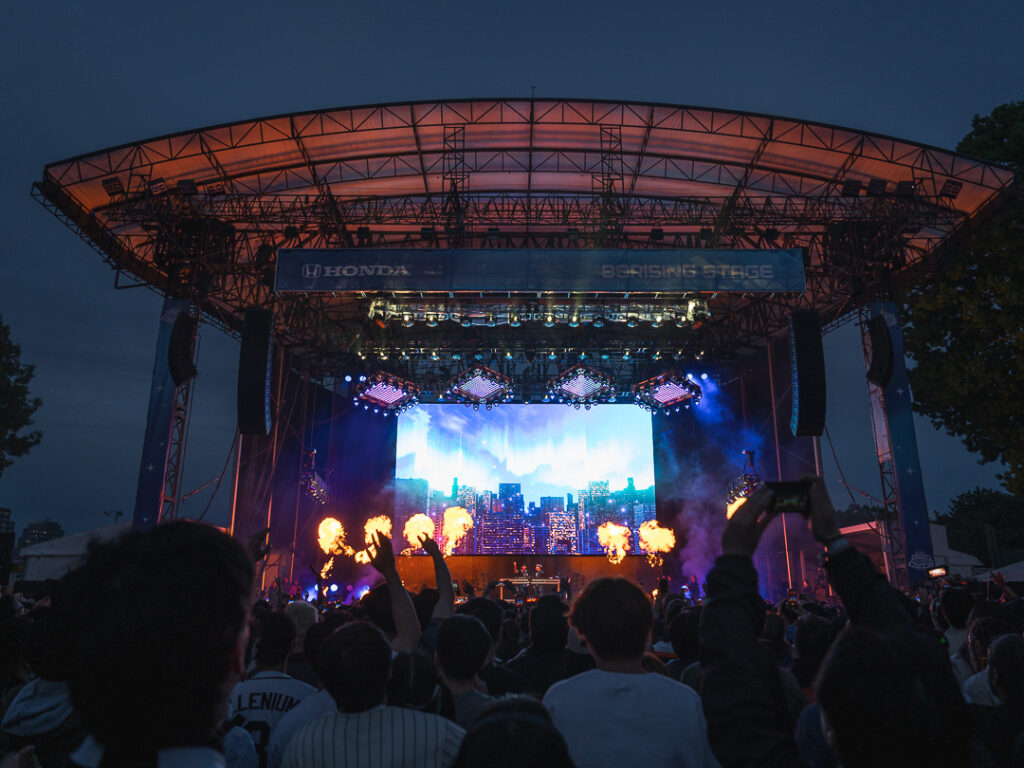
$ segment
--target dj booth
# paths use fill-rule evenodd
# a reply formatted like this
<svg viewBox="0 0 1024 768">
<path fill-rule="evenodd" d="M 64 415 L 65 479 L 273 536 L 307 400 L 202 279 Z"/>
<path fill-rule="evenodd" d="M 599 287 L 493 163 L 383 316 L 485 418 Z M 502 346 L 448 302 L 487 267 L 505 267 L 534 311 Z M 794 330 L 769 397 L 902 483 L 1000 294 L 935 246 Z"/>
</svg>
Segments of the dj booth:
<svg viewBox="0 0 1024 768">
<path fill-rule="evenodd" d="M 556 577 L 549 578 L 545 577 L 538 578 L 513 578 L 504 580 L 498 584 L 499 599 L 534 598 L 544 595 L 558 593 L 562 580 Z"/>
</svg>

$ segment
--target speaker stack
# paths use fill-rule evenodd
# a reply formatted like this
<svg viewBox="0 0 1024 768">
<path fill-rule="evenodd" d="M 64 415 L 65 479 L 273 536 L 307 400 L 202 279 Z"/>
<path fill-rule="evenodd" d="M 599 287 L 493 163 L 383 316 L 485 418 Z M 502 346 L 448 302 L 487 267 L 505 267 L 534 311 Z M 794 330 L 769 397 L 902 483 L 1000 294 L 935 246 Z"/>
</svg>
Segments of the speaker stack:
<svg viewBox="0 0 1024 768">
<path fill-rule="evenodd" d="M 792 380 L 792 405 L 791 430 L 794 436 L 819 436 L 824 432 L 826 408 L 826 388 L 824 358 L 819 314 L 812 311 L 794 311 L 789 319 L 790 333 L 790 357 Z"/>
<path fill-rule="evenodd" d="M 238 428 L 241 435 L 267 436 L 272 428 L 271 399 L 273 337 L 274 322 L 272 310 L 248 309 L 245 314 L 238 373 L 237 400 Z"/>
</svg>

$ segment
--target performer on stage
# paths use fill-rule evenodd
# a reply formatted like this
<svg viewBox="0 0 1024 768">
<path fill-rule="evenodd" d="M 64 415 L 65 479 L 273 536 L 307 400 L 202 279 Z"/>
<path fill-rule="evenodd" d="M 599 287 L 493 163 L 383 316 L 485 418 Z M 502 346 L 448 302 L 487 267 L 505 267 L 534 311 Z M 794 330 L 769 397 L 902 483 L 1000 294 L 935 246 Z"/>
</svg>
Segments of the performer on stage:
<svg viewBox="0 0 1024 768">
<path fill-rule="evenodd" d="M 541 563 L 536 563 L 534 569 L 534 578 L 541 578 L 543 575 L 543 569 Z"/>
</svg>

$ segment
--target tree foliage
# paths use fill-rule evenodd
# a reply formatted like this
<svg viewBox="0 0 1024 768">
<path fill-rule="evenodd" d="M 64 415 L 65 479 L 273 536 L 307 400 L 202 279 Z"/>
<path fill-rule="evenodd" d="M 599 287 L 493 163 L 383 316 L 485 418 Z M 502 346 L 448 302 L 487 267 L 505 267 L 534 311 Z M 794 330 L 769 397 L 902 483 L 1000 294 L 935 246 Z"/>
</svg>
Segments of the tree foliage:
<svg viewBox="0 0 1024 768">
<path fill-rule="evenodd" d="M 994 528 L 999 549 L 1005 556 L 1015 550 L 1024 549 L 1024 527 L 1021 523 L 1024 518 L 1024 498 L 989 489 L 976 488 L 960 494 L 951 501 L 949 511 L 936 516 L 935 522 L 946 526 L 949 546 L 956 550 L 968 553 L 991 565 L 984 525 L 990 525 Z"/>
<path fill-rule="evenodd" d="M 915 410 L 929 417 L 934 425 L 961 439 L 969 450 L 980 455 L 982 462 L 1002 461 L 1008 469 L 998 477 L 1009 492 L 1024 496 L 1024 263 L 1024 195 L 1018 194 L 1009 204 L 950 250 L 938 273 L 920 281 L 906 295 L 905 348 L 914 365 L 908 373 L 914 397 Z M 973 128 L 956 149 L 1014 169 L 1019 184 L 1024 177 L 1024 101 L 1000 106 L 988 117 L 974 117 Z"/>
<path fill-rule="evenodd" d="M 0 475 L 16 458 L 24 455 L 41 440 L 42 434 L 39 430 L 22 432 L 33 424 L 32 416 L 41 404 L 41 399 L 31 397 L 29 387 L 35 367 L 21 363 L 21 348 L 11 340 L 10 329 L 0 317 Z"/>
</svg>

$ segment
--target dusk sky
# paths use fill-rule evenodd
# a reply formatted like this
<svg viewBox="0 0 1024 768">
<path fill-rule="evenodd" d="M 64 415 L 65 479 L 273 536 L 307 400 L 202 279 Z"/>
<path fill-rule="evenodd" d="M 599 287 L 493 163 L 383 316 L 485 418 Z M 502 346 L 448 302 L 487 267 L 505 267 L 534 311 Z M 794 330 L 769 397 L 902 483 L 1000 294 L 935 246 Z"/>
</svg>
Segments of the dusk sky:
<svg viewBox="0 0 1024 768">
<path fill-rule="evenodd" d="M 639 490 L 654 485 L 654 468 L 651 415 L 630 404 L 607 405 L 589 410 L 565 407 L 507 404 L 488 412 L 448 405 L 422 405 L 399 416 L 396 478 L 427 478 L 431 489 L 449 492 L 455 476 L 461 484 L 497 493 L 499 483 L 521 483 L 526 506 L 544 496 L 576 495 L 592 480 L 608 480 L 610 490 L 624 489 L 630 476 Z"/>
<path fill-rule="evenodd" d="M 30 197 L 46 163 L 148 137 L 264 115 L 388 101 L 482 97 L 536 96 L 644 100 L 761 112 L 837 124 L 952 149 L 970 127 L 972 117 L 1024 96 L 1024 4 L 927 0 L 834 4 L 817 2 L 647 3 L 577 2 L 345 2 L 184 2 L 14 3 L 6 5 L 0 32 L 0 104 L 3 108 L 0 225 L 5 241 L 0 262 L 0 312 L 36 373 L 32 391 L 45 401 L 36 418 L 44 441 L 0 476 L 0 506 L 11 507 L 19 530 L 28 522 L 51 518 L 71 533 L 111 522 L 105 510 L 133 510 L 161 299 L 147 289 L 114 290 L 114 274 L 98 254 Z M 206 506 L 233 443 L 238 342 L 204 327 L 184 483 L 186 492 L 210 484 L 186 501 L 181 514 L 197 518 Z M 877 498 L 880 485 L 868 418 L 863 365 L 855 326 L 846 326 L 826 337 L 830 434 L 849 484 Z M 944 511 L 951 496 L 978 485 L 994 487 L 998 466 L 981 466 L 958 443 L 919 418 L 917 425 L 928 507 Z M 827 444 L 825 469 L 837 506 L 849 503 Z M 206 519 L 226 523 L 231 482 L 224 482 Z"/>
</svg>

